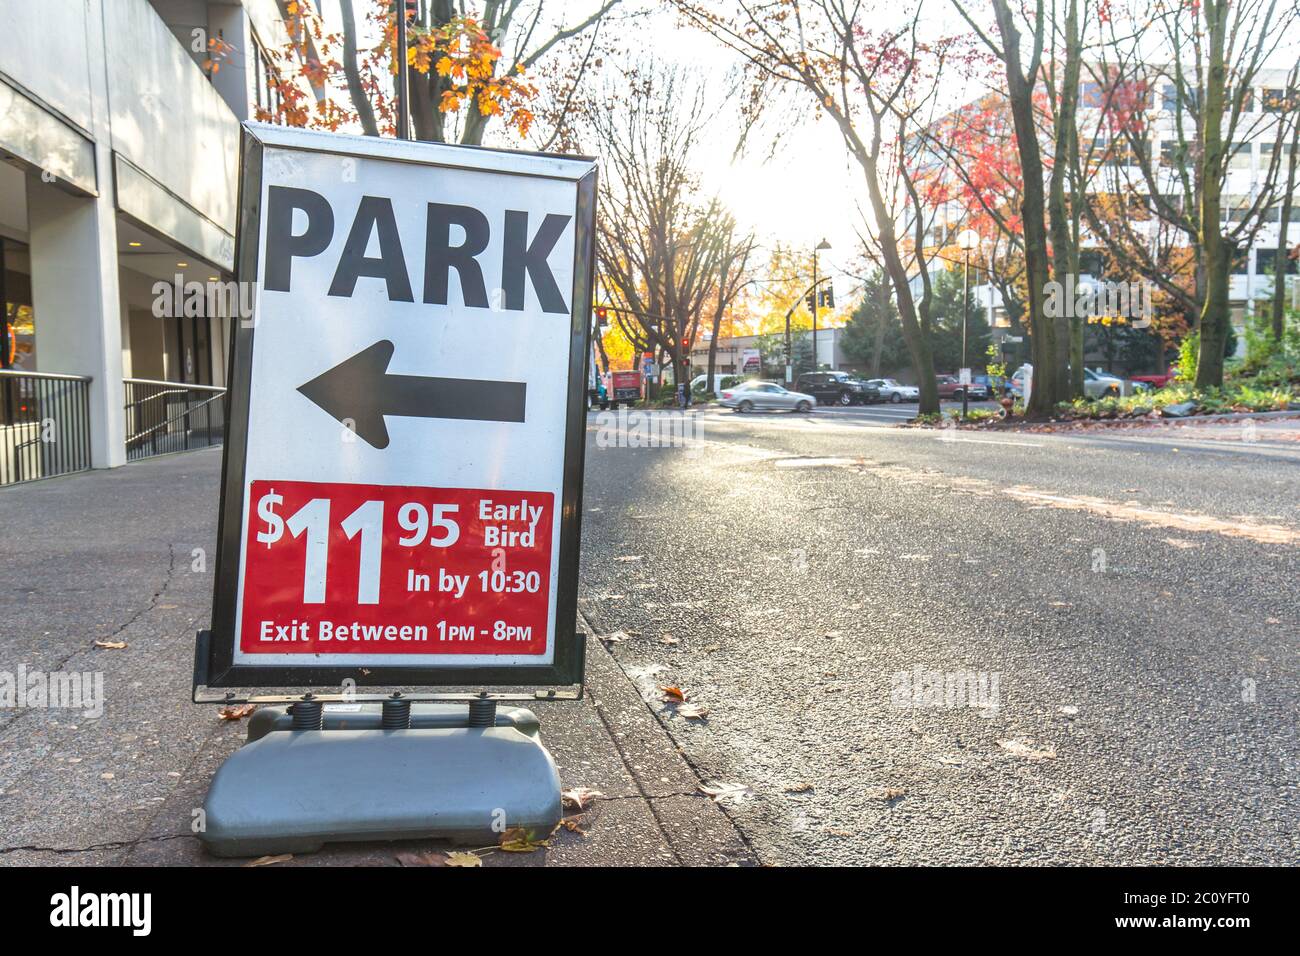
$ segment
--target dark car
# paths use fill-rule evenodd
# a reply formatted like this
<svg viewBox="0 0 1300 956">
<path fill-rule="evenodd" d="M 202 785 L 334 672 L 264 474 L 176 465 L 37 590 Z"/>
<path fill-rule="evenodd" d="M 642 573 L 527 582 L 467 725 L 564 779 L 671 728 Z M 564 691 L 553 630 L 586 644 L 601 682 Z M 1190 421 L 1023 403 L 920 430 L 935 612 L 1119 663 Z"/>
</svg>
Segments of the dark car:
<svg viewBox="0 0 1300 956">
<path fill-rule="evenodd" d="M 883 400 L 877 387 L 846 373 L 838 372 L 819 372 L 802 374 L 796 384 L 796 391 L 813 395 L 819 403 L 846 406 L 878 402 Z"/>
<path fill-rule="evenodd" d="M 984 384 L 974 383 L 968 386 L 963 385 L 956 376 L 945 374 L 936 375 L 936 381 L 940 399 L 961 399 L 965 390 L 969 389 L 969 398 L 975 400 L 986 400 L 992 398 L 992 393 L 988 385 Z"/>
</svg>

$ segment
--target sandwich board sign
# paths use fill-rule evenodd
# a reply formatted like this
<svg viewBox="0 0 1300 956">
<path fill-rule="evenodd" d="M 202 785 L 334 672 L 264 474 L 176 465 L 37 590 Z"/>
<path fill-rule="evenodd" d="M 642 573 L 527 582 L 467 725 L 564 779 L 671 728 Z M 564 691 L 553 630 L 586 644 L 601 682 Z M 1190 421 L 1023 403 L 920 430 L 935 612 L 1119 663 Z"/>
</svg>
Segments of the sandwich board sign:
<svg viewBox="0 0 1300 956">
<path fill-rule="evenodd" d="M 251 123 L 243 129 L 237 259 L 239 282 L 253 284 L 253 314 L 234 323 L 212 630 L 196 654 L 196 687 L 396 686 L 576 684 L 582 680 L 582 651 L 575 627 L 596 173 L 591 159 L 329 134 Z"/>
</svg>

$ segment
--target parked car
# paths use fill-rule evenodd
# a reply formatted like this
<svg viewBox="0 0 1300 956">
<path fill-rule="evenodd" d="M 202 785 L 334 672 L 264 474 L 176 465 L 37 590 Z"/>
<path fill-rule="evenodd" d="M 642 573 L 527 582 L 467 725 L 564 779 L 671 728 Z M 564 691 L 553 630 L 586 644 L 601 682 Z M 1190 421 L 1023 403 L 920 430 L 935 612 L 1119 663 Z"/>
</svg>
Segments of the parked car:
<svg viewBox="0 0 1300 956">
<path fill-rule="evenodd" d="M 919 388 L 915 386 L 904 385 L 891 378 L 868 380 L 868 384 L 875 386 L 880 394 L 882 401 L 888 401 L 892 403 L 909 402 L 919 402 Z"/>
<path fill-rule="evenodd" d="M 1106 373 L 1099 369 L 1094 370 L 1084 368 L 1084 384 L 1085 394 L 1088 398 L 1095 399 L 1103 397 L 1117 397 L 1133 393 L 1131 385 L 1119 377 Z"/>
<path fill-rule="evenodd" d="M 761 381 L 752 381 L 732 389 L 724 389 L 720 396 L 720 404 L 742 413 L 762 408 L 773 409 L 786 409 L 802 413 L 811 412 L 816 403 L 814 395 L 788 390 L 774 383 Z"/>
<path fill-rule="evenodd" d="M 796 382 L 796 390 L 813 396 L 819 403 L 845 405 L 864 404 L 882 401 L 879 390 L 869 383 L 843 372 L 815 372 L 801 375 Z"/>
<path fill-rule="evenodd" d="M 1177 378 L 1177 371 L 1171 371 L 1161 375 L 1156 374 L 1146 375 L 1132 376 L 1130 380 L 1135 387 L 1140 386 L 1156 390 L 1166 387 Z"/>
<path fill-rule="evenodd" d="M 1117 397 L 1132 394 L 1133 390 L 1132 384 L 1119 377 L 1106 373 L 1099 369 L 1084 369 L 1084 385 L 1086 397 L 1090 399 L 1113 396 Z M 1007 393 L 1018 399 L 1023 398 L 1023 388 L 1025 371 L 1030 366 L 1023 366 L 1012 375 L 1007 385 Z"/>
<path fill-rule="evenodd" d="M 691 381 L 690 386 L 693 393 L 700 393 L 706 391 L 711 391 L 716 394 L 729 385 L 738 383 L 742 380 L 738 376 L 728 373 L 726 374 L 714 374 L 712 388 L 707 387 L 708 376 L 704 374 L 695 376 Z"/>
<path fill-rule="evenodd" d="M 987 400 L 992 398 L 992 392 L 988 386 L 973 381 L 970 385 L 963 385 L 956 376 L 948 374 L 938 374 L 936 380 L 940 399 L 961 399 L 966 392 L 971 400 Z"/>
<path fill-rule="evenodd" d="M 1004 384 L 1004 394 L 1013 398 L 1023 400 L 1024 396 L 1024 382 L 1027 372 L 1032 371 L 1032 366 L 1026 363 L 1012 373 Z"/>
</svg>

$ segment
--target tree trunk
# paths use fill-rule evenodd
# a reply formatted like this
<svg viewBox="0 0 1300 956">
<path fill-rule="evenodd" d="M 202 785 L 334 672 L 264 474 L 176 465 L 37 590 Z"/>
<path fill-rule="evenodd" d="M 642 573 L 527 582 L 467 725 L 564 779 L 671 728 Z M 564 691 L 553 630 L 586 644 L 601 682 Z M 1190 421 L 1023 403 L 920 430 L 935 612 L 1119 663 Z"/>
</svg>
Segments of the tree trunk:
<svg viewBox="0 0 1300 956">
<path fill-rule="evenodd" d="M 362 126 L 364 135 L 379 136 L 377 124 L 371 104 L 362 84 L 358 66 L 357 52 L 356 25 L 352 0 L 339 0 L 342 15 L 344 38 L 343 68 L 350 100 Z"/>
<path fill-rule="evenodd" d="M 907 269 L 901 258 L 892 220 L 885 202 L 874 158 L 864 151 L 858 156 L 864 172 L 873 213 L 879 225 L 878 241 L 884 266 L 896 293 L 903 335 L 918 383 L 919 395 L 918 414 L 939 414 L 940 408 L 931 344 L 918 319 L 917 307 L 913 297 Z"/>
<path fill-rule="evenodd" d="M 877 301 L 877 319 L 874 337 L 870 378 L 881 378 L 881 370 L 884 336 L 888 319 L 889 287 L 887 283 L 882 281 L 878 286 L 876 291 Z"/>
<path fill-rule="evenodd" d="M 1203 127 L 1201 166 L 1202 201 L 1200 229 L 1207 279 L 1206 295 L 1200 321 L 1200 347 L 1195 385 L 1199 388 L 1220 388 L 1223 382 L 1224 350 L 1227 327 L 1230 320 L 1228 307 L 1230 270 L 1235 251 L 1234 245 L 1221 233 L 1221 222 L 1224 149 L 1222 126 L 1226 95 L 1226 73 L 1224 57 L 1228 17 L 1229 0 L 1203 0 L 1209 57 L 1201 122 Z"/>
<path fill-rule="evenodd" d="M 1056 339 L 1054 321 L 1046 315 L 1045 300 L 1050 268 L 1045 220 L 1044 171 L 1039 144 L 1033 96 L 1036 68 L 1032 67 L 1028 76 L 1021 70 L 1020 35 L 1014 24 L 1013 14 L 1006 0 L 994 0 L 994 8 L 1002 42 L 1008 87 L 1008 101 L 1013 120 L 1023 185 L 1021 206 L 1028 295 L 1028 327 L 1034 371 L 1033 388 L 1026 415 L 1030 417 L 1047 417 L 1053 412 L 1058 391 L 1056 371 Z"/>
<path fill-rule="evenodd" d="M 1284 333 L 1284 310 L 1287 272 L 1288 268 L 1288 231 L 1292 210 L 1292 199 L 1296 184 L 1298 154 L 1300 150 L 1300 111 L 1292 117 L 1293 127 L 1286 188 L 1283 197 L 1279 220 L 1279 237 L 1275 256 L 1274 285 L 1271 306 L 1271 333 L 1274 343 L 1280 348 Z"/>
<path fill-rule="evenodd" d="M 719 309 L 715 314 L 712 326 L 712 334 L 709 345 L 705 394 L 711 394 L 715 392 L 714 386 L 716 370 L 716 357 L 718 340 L 723 310 Z"/>
<path fill-rule="evenodd" d="M 1076 256 L 1070 230 L 1070 216 L 1066 195 L 1066 180 L 1076 152 L 1075 118 L 1082 56 L 1079 31 L 1078 0 L 1069 0 L 1065 26 L 1065 62 L 1056 114 L 1055 144 L 1049 191 L 1048 208 L 1053 276 L 1065 296 L 1074 297 L 1075 267 Z M 1063 310 L 1053 318 L 1055 340 L 1055 401 L 1060 402 L 1083 396 L 1082 342 L 1080 321 L 1066 315 L 1074 310 Z M 1081 335 L 1076 348 L 1075 334 L 1077 328 Z"/>
</svg>

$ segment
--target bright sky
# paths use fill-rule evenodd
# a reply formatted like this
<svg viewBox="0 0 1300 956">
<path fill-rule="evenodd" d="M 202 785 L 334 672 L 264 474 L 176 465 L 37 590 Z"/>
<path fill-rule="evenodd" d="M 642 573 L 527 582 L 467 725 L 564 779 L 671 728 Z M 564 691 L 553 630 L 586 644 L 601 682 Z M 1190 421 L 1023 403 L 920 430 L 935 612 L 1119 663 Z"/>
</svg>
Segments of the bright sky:
<svg viewBox="0 0 1300 956">
<path fill-rule="evenodd" d="M 857 204 L 864 195 L 860 170 L 848 155 L 839 132 L 830 119 L 815 120 L 811 94 L 793 90 L 788 116 L 771 118 L 744 154 L 733 160 L 732 151 L 738 129 L 730 118 L 737 108 L 718 102 L 717 115 L 718 135 L 709 139 L 717 148 L 699 153 L 696 162 L 707 190 L 716 191 L 743 227 L 752 228 L 765 248 L 778 241 L 807 249 L 811 271 L 811 251 L 824 237 L 833 248 L 820 254 L 819 265 L 823 273 L 856 268 L 859 257 L 858 231 L 862 228 Z M 661 9 L 643 23 L 648 38 L 643 48 L 699 72 L 712 85 L 723 88 L 731 71 L 741 62 L 740 57 L 703 31 L 682 27 L 673 12 Z M 836 278 L 835 285 L 838 296 L 847 295 L 853 280 Z"/>
</svg>

